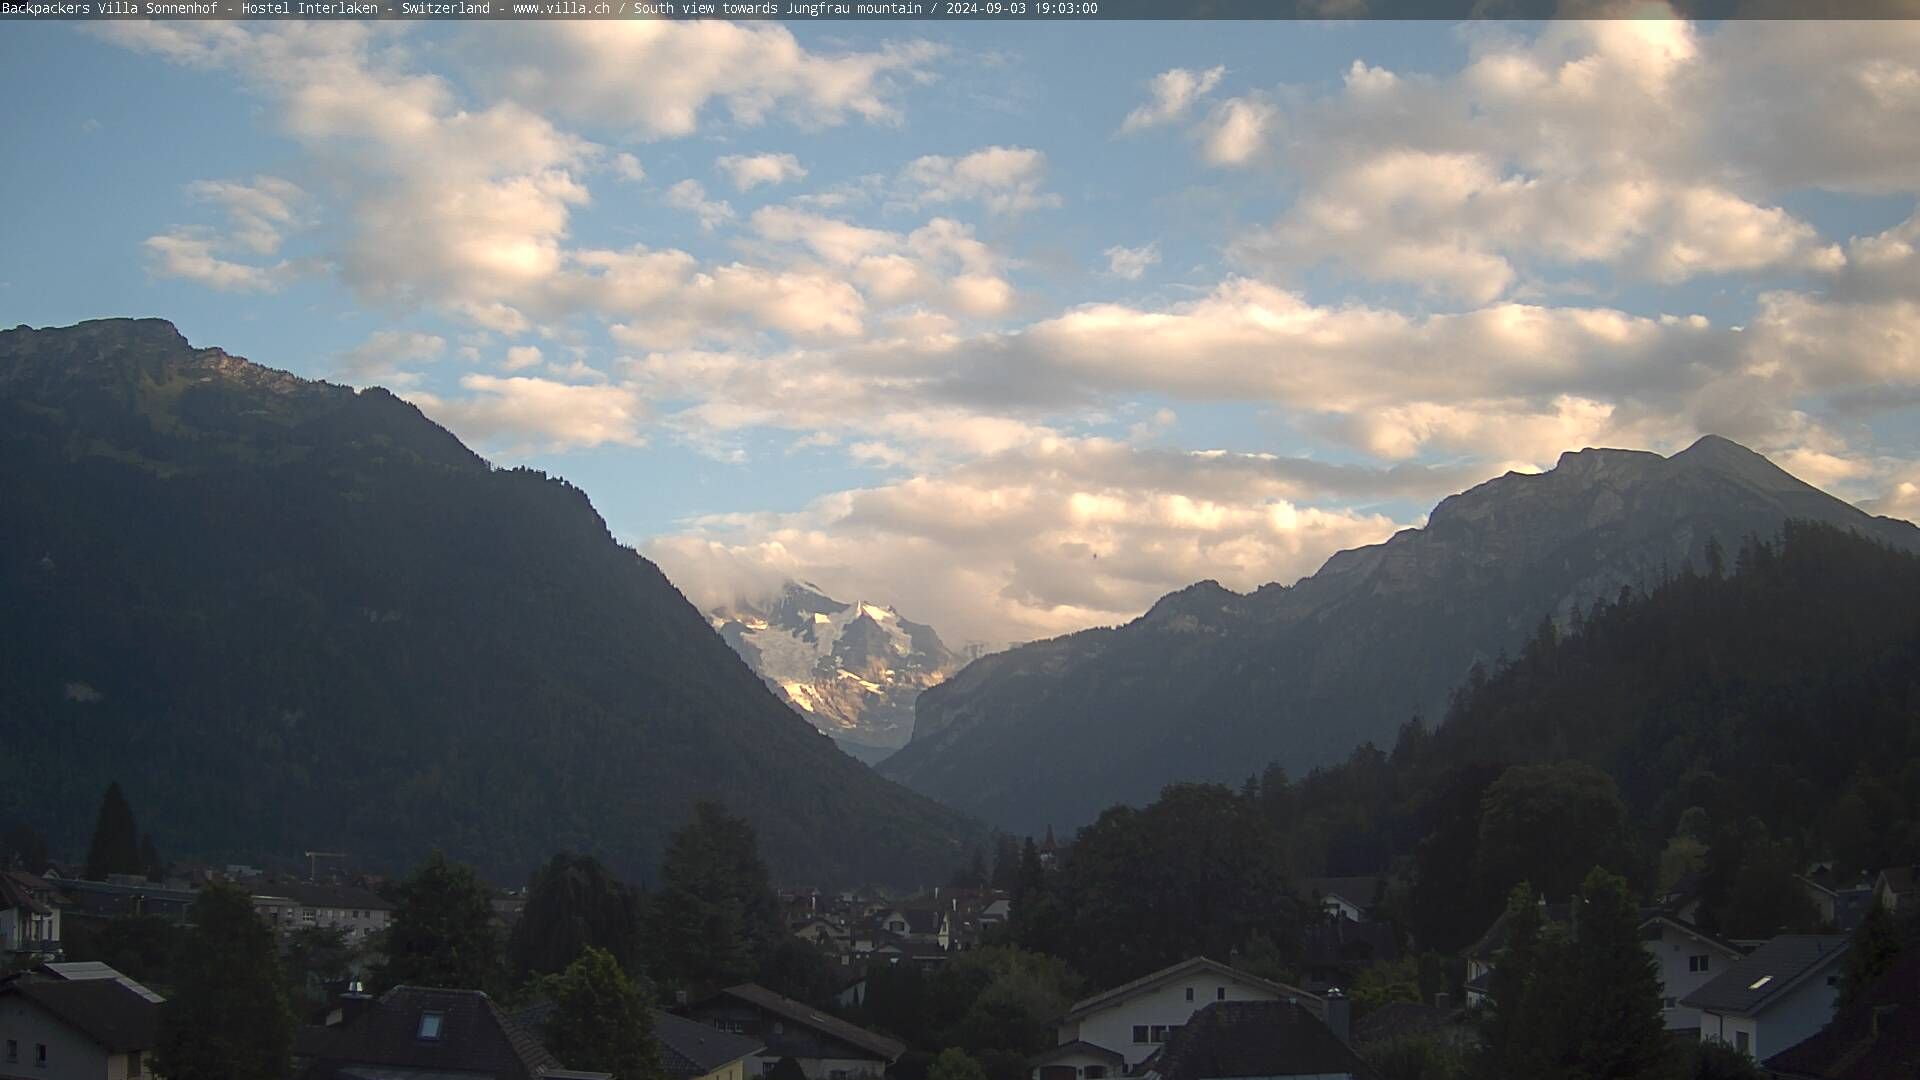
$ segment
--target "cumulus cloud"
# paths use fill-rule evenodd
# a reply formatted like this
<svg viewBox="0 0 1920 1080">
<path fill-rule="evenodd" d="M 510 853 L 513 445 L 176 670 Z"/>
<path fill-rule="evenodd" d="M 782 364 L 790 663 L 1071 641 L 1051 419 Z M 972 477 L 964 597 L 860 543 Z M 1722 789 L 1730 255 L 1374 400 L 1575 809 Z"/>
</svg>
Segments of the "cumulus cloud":
<svg viewBox="0 0 1920 1080">
<path fill-rule="evenodd" d="M 304 226 L 309 197 L 298 185 L 278 177 L 262 175 L 250 182 L 201 180 L 187 186 L 188 195 L 223 209 L 227 220 L 223 229 L 210 226 L 178 226 L 146 240 L 143 245 L 150 257 L 150 271 L 157 276 L 189 280 L 218 291 L 265 292 L 276 290 L 297 271 L 293 263 L 283 260 L 268 266 L 229 257 L 268 258 L 278 254 L 286 232 Z"/>
<path fill-rule="evenodd" d="M 907 165 L 902 178 L 920 203 L 976 201 L 995 214 L 1013 214 L 1061 205 L 1059 196 L 1041 191 L 1046 169 L 1046 154 L 1033 148 L 992 146 L 956 158 L 937 155 L 922 156 Z"/>
<path fill-rule="evenodd" d="M 1126 280 L 1139 280 L 1148 268 L 1159 263 L 1160 259 L 1158 244 L 1154 242 L 1138 248 L 1129 248 L 1122 246 L 1109 247 L 1103 253 L 1108 259 L 1110 274 Z"/>
<path fill-rule="evenodd" d="M 462 438 L 483 447 L 500 447 L 512 452 L 570 450 L 610 444 L 638 446 L 645 443 L 640 427 L 645 418 L 644 405 L 633 391 L 624 387 L 575 385 L 529 376 L 501 377 L 471 373 L 459 379 L 463 396 L 446 398 L 421 392 L 408 396 L 431 417 L 447 426 Z"/>
<path fill-rule="evenodd" d="M 794 154 L 788 153 L 763 153 L 754 155 L 729 155 L 716 159 L 715 166 L 727 175 L 738 191 L 745 192 L 762 185 L 778 185 L 803 179 L 809 174 Z"/>
<path fill-rule="evenodd" d="M 697 180 L 687 179 L 674 184 L 666 193 L 665 200 L 668 205 L 694 215 L 704 230 L 710 231 L 720 224 L 733 218 L 734 210 L 725 200 L 708 200 L 703 186 Z"/>
<path fill-rule="evenodd" d="M 956 638 L 1002 643 L 1131 619 L 1162 594 L 1208 576 L 1242 589 L 1308 574 L 1334 550 L 1385 539 L 1398 525 L 1383 515 L 1314 507 L 1298 501 L 1319 490 L 1313 464 L 1246 455 L 1145 452 L 1107 440 L 1049 438 L 942 471 L 824 497 L 797 514 L 720 515 L 691 522 L 685 531 L 653 541 L 645 550 L 700 605 L 720 603 L 786 577 L 804 578 L 849 595 L 883 595 Z"/>
<path fill-rule="evenodd" d="M 446 342 L 441 336 L 412 330 L 381 330 L 373 333 L 364 341 L 337 358 L 336 373 L 347 381 L 361 385 L 383 384 L 392 387 L 408 387 L 420 381 L 419 366 L 437 361 L 445 352 Z"/>
<path fill-rule="evenodd" d="M 1156 76 L 1148 83 L 1149 101 L 1130 112 L 1120 127 L 1123 134 L 1173 122 L 1185 117 L 1195 104 L 1212 92 L 1227 72 L 1224 66 L 1216 66 L 1199 72 L 1181 68 L 1170 69 Z"/>
<path fill-rule="evenodd" d="M 616 176 L 624 181 L 637 183 L 645 180 L 646 172 L 640 161 L 632 153 L 622 152 L 615 155 L 612 161 L 612 167 Z"/>
<path fill-rule="evenodd" d="M 1215 110 L 1206 127 L 1202 142 L 1202 156 L 1210 164 L 1222 167 L 1246 166 L 1265 150 L 1277 117 L 1277 110 L 1270 104 L 1255 98 L 1243 97 L 1228 100 Z"/>
<path fill-rule="evenodd" d="M 846 278 L 878 306 L 931 305 L 966 316 L 989 317 L 1004 313 L 1012 304 L 1014 288 L 1004 276 L 1002 259 L 965 224 L 939 216 L 909 233 L 878 229 L 788 206 L 763 207 L 751 216 L 750 227 L 764 241 L 798 248 Z"/>
</svg>

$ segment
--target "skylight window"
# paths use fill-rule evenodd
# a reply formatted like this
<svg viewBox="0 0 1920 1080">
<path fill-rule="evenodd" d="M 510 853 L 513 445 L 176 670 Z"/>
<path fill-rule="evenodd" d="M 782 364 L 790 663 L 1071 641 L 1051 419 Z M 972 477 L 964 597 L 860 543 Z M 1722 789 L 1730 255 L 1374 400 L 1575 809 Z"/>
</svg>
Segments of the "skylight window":
<svg viewBox="0 0 1920 1080">
<path fill-rule="evenodd" d="M 1774 977 L 1770 974 L 1761 976 L 1749 985 L 1749 990 L 1757 990 L 1762 988 L 1771 982 Z"/>
<path fill-rule="evenodd" d="M 422 1040 L 437 1040 L 441 1037 L 441 1033 L 444 1014 L 440 1012 L 422 1012 L 418 1032 L 418 1038 Z"/>
</svg>

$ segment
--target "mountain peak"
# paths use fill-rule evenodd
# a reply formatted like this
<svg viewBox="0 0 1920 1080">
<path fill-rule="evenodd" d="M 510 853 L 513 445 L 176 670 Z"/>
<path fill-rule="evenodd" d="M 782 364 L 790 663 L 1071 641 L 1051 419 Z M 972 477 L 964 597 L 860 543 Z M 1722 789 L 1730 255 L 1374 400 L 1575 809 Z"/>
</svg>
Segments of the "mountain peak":
<svg viewBox="0 0 1920 1080">
<path fill-rule="evenodd" d="M 1764 490 L 1789 490 L 1809 487 L 1762 455 L 1738 443 L 1717 435 L 1704 435 L 1687 448 L 1668 459 L 1673 465 L 1684 468 L 1703 469 L 1735 477 Z"/>
</svg>

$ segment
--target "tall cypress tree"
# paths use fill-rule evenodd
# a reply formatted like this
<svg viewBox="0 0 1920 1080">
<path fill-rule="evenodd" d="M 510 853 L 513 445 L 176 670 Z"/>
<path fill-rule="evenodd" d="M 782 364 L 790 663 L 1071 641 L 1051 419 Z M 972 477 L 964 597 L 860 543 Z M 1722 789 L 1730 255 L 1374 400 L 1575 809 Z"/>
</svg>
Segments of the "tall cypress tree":
<svg viewBox="0 0 1920 1080">
<path fill-rule="evenodd" d="M 136 874 L 144 871 L 140 858 L 140 836 L 133 813 L 118 783 L 113 781 L 103 795 L 86 861 L 85 876 L 93 880 L 104 880 L 108 874 Z"/>
<path fill-rule="evenodd" d="M 589 947 L 606 950 L 625 971 L 638 972 L 641 962 L 642 911 L 638 892 L 618 880 L 593 856 L 559 853 L 530 882 L 526 908 L 512 930 L 508 952 L 518 974 L 561 972 Z"/>
<path fill-rule="evenodd" d="M 173 995 L 162 1007 L 154 1061 L 155 1073 L 170 1080 L 280 1080 L 289 1074 L 294 1019 L 288 1006 L 273 932 L 255 915 L 249 895 L 234 886 L 214 883 L 200 893 L 187 913 L 191 928 L 179 964 Z"/>
<path fill-rule="evenodd" d="M 1565 976 L 1568 1008 L 1560 1011 L 1558 1027 L 1568 1035 L 1558 1056 L 1568 1075 L 1590 1080 L 1650 1080 L 1671 1074 L 1673 1064 L 1672 1043 L 1662 1020 L 1659 969 L 1640 941 L 1638 910 L 1625 880 L 1596 866 L 1585 879 L 1577 905 L 1577 929 L 1569 947 Z"/>
<path fill-rule="evenodd" d="M 675 834 L 662 865 L 663 886 L 657 905 L 659 956 L 666 977 L 684 986 L 699 983 L 727 984 L 754 978 L 759 966 L 783 934 L 778 900 L 758 851 L 755 831 L 745 819 L 731 816 L 720 802 L 704 801 L 696 804 L 694 820 Z"/>
</svg>

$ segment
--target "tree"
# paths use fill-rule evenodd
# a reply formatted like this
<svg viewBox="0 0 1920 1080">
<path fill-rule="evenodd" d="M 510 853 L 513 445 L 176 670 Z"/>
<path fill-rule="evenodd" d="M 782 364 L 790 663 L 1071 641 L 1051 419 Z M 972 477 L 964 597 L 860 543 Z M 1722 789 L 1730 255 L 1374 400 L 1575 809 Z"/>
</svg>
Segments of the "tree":
<svg viewBox="0 0 1920 1080">
<path fill-rule="evenodd" d="M 943 1049 L 935 1059 L 928 1072 L 927 1080 L 987 1080 L 987 1073 L 966 1051 L 956 1047 Z"/>
<path fill-rule="evenodd" d="M 647 993 L 623 971 L 613 955 L 589 944 L 561 975 L 545 978 L 541 985 L 556 1007 L 545 1028 L 549 1050 L 570 1070 L 609 1072 L 620 1080 L 657 1080 L 664 1076 L 654 1035 Z"/>
<path fill-rule="evenodd" d="M 434 988 L 496 990 L 501 980 L 500 944 L 493 927 L 489 892 L 469 867 L 451 862 L 436 850 L 396 892 L 397 907 L 387 932 L 386 961 L 376 970 L 375 983 L 381 991 L 402 984 Z"/>
<path fill-rule="evenodd" d="M 173 994 L 161 1008 L 154 1058 L 155 1073 L 170 1080 L 277 1080 L 289 1074 L 294 1019 L 288 1006 L 272 930 L 255 915 L 249 894 L 229 885 L 213 884 L 202 891 L 188 911 L 189 930 Z"/>
<path fill-rule="evenodd" d="M 1659 967 L 1640 942 L 1638 909 L 1624 879 L 1596 866 L 1583 882 L 1564 971 L 1567 1007 L 1560 1016 L 1566 1036 L 1557 1059 L 1567 1076 L 1591 1080 L 1652 1080 L 1671 1071 L 1671 1042 L 1662 1018 Z M 1541 970 L 1539 978 L 1558 979 L 1556 972 Z"/>
<path fill-rule="evenodd" d="M 784 996 L 818 1007 L 828 1006 L 842 980 L 842 971 L 832 958 L 811 942 L 793 935 L 784 935 L 764 957 L 757 981 L 762 985 Z"/>
<path fill-rule="evenodd" d="M 146 869 L 141 862 L 139 833 L 133 813 L 118 783 L 114 781 L 107 788 L 102 798 L 85 864 L 85 877 L 95 880 L 104 880 L 109 874 L 138 874 Z"/>
<path fill-rule="evenodd" d="M 1541 922 L 1538 906 L 1530 887 L 1523 882 L 1512 889 L 1505 916 L 1506 942 L 1489 977 L 1488 996 L 1491 1005 L 1482 1020 L 1482 1034 L 1489 1074 L 1496 1077 L 1525 1076 L 1532 1054 L 1527 1040 L 1535 1026 L 1527 1014 L 1529 985 L 1538 971 Z"/>
<path fill-rule="evenodd" d="M 1550 898 L 1571 896 L 1593 865 L 1624 872 L 1635 865 L 1633 838 L 1626 822 L 1626 811 L 1611 777 L 1588 764 L 1568 763 L 1511 766 L 1489 787 L 1483 800 L 1476 858 L 1482 885 L 1498 895 L 1522 880 L 1530 881 L 1536 893 Z"/>
<path fill-rule="evenodd" d="M 660 962 L 665 976 L 682 984 L 712 982 L 725 985 L 753 978 L 770 950 L 784 934 L 777 899 L 757 847 L 755 831 L 745 819 L 729 815 L 721 803 L 706 800 L 696 804 L 694 820 L 674 835 L 662 865 L 663 887 L 656 906 Z"/>
<path fill-rule="evenodd" d="M 344 981 L 351 971 L 355 952 L 343 929 L 335 927 L 310 925 L 300 927 L 287 934 L 283 946 L 283 969 L 287 977 L 290 1001 L 304 999 L 316 1004 L 324 1003 L 327 984 Z"/>
<path fill-rule="evenodd" d="M 593 856 L 564 853 L 556 854 L 530 881 L 527 903 L 509 938 L 508 953 L 517 975 L 561 972 L 590 946 L 610 953 L 625 971 L 638 972 L 642 965 L 643 906 L 638 892 L 618 880 Z"/>
<path fill-rule="evenodd" d="M 1903 945 L 1894 916 L 1880 903 L 1873 903 L 1853 937 L 1852 945 L 1845 959 L 1838 1008 L 1843 1008 L 1855 1002 L 1894 965 Z"/>
<path fill-rule="evenodd" d="M 987 887 L 989 876 L 983 851 L 976 847 L 968 864 L 956 870 L 950 879 L 949 884 L 957 888 L 980 889 Z"/>
</svg>

